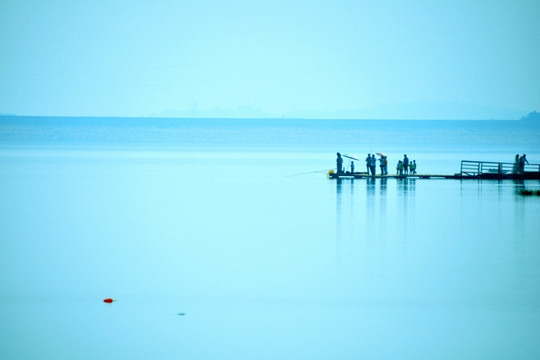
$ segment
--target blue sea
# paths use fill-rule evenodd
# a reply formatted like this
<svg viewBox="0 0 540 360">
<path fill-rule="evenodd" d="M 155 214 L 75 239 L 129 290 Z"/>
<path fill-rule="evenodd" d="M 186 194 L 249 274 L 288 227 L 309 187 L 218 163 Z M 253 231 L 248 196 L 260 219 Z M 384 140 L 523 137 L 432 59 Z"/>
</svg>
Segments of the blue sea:
<svg viewBox="0 0 540 360">
<path fill-rule="evenodd" d="M 326 174 L 335 167 L 336 152 L 357 155 L 356 169 L 364 171 L 367 153 L 386 152 L 391 174 L 404 154 L 417 161 L 419 174 L 453 174 L 460 171 L 460 160 L 513 162 L 516 153 L 526 153 L 530 164 L 540 164 L 540 124 L 528 121 L 468 121 L 253 119 L 68 118 L 2 116 L 0 124 L 0 359 L 539 359 L 540 352 L 540 197 L 519 195 L 520 189 L 540 190 L 540 181 L 414 179 L 330 180 Z M 103 303 L 104 298 L 114 298 L 113 304 Z"/>
</svg>

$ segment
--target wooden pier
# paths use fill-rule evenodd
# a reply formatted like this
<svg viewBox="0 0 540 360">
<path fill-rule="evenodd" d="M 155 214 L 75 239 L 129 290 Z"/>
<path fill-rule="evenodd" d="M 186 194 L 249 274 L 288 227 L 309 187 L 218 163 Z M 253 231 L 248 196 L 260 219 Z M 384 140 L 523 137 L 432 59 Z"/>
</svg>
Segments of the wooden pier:
<svg viewBox="0 0 540 360">
<path fill-rule="evenodd" d="M 369 175 L 365 172 L 357 172 L 353 173 L 347 172 L 339 174 L 331 171 L 327 174 L 330 179 L 455 179 L 462 180 L 466 179 L 487 180 L 540 180 L 540 164 L 525 164 L 525 168 L 522 172 L 517 169 L 514 163 L 508 163 L 488 162 L 464 160 L 461 163 L 461 171 L 452 175 L 440 174 L 415 174 L 401 175 L 397 174 L 379 175 Z"/>
</svg>

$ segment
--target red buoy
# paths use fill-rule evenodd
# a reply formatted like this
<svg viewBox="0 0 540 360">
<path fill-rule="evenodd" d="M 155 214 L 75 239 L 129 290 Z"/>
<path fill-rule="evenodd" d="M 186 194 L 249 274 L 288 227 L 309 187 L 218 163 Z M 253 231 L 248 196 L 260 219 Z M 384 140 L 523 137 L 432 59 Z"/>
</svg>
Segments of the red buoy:
<svg viewBox="0 0 540 360">
<path fill-rule="evenodd" d="M 112 303 L 114 300 L 112 298 L 109 298 L 102 300 L 106 303 Z"/>
</svg>

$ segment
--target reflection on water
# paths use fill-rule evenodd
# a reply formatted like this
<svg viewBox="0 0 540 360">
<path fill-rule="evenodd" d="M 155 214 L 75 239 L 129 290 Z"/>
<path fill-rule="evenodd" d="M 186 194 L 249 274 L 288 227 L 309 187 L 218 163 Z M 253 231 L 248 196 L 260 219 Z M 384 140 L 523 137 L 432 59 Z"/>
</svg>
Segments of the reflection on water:
<svg viewBox="0 0 540 360">
<path fill-rule="evenodd" d="M 366 264 L 374 263 L 374 259 L 385 257 L 388 250 L 385 246 L 390 240 L 394 241 L 398 239 L 401 247 L 405 245 L 409 237 L 415 236 L 416 229 L 415 208 L 416 179 L 384 179 L 367 178 L 363 179 L 340 179 L 336 181 L 336 242 L 337 260 L 342 261 L 356 261 L 352 255 L 367 256 L 369 251 L 376 251 L 366 259 Z M 389 183 L 395 186 L 389 187 Z M 356 188 L 360 191 L 355 191 L 355 183 Z"/>
<path fill-rule="evenodd" d="M 538 183 L 487 182 L 410 179 L 327 180 L 318 174 L 285 178 L 280 174 L 298 172 L 298 154 L 265 154 L 211 153 L 193 158 L 193 154 L 174 155 L 165 159 L 148 151 L 143 159 L 89 155 L 82 158 L 0 158 L 2 194 L 0 202 L 2 213 L 0 264 L 2 291 L 35 299 L 22 303 L 1 297 L 0 358 L 16 358 L 21 349 L 28 351 L 21 358 L 73 358 L 74 353 L 90 359 L 110 357 L 215 359 L 222 358 L 257 358 L 264 343 L 266 358 L 354 358 L 425 359 L 486 358 L 539 358 L 540 288 L 539 198 L 516 196 L 517 186 L 538 187 Z M 55 295 L 62 301 L 43 302 L 26 294 Z M 111 296 L 119 301 L 105 308 L 102 299 Z M 66 293 L 78 294 L 80 301 L 64 301 Z M 387 339 L 397 339 L 390 348 Z M 209 340 L 217 346 L 205 347 Z"/>
<path fill-rule="evenodd" d="M 410 193 L 414 193 L 415 189 L 416 182 L 417 178 L 406 178 L 402 179 L 396 179 L 396 183 L 398 188 L 398 191 L 402 193 L 404 195 L 408 195 L 410 191 Z"/>
<path fill-rule="evenodd" d="M 335 250 L 336 262 L 340 262 L 341 247 L 342 237 L 342 192 L 343 180 L 339 177 L 336 181 L 336 239 L 335 246 L 336 246 Z"/>
<path fill-rule="evenodd" d="M 380 194 L 381 196 L 385 196 L 386 195 L 387 185 L 387 181 L 389 181 L 385 178 L 381 178 L 379 182 L 380 186 Z"/>
<path fill-rule="evenodd" d="M 406 244 L 408 236 L 414 236 L 415 231 L 414 227 L 410 227 L 410 222 L 414 220 L 415 212 L 414 200 L 415 194 L 416 178 L 405 178 L 403 179 L 396 179 L 397 187 L 397 191 L 400 197 L 399 201 L 401 201 L 402 209 L 400 214 L 402 219 L 401 226 L 401 233 L 408 235 L 403 237 L 403 243 Z"/>
<path fill-rule="evenodd" d="M 376 181 L 378 181 L 374 178 L 367 178 L 366 180 L 365 178 L 366 184 L 366 186 L 368 194 L 373 195 L 375 194 L 375 189 Z"/>
<path fill-rule="evenodd" d="M 365 180 L 366 182 L 366 205 L 367 213 L 370 219 L 367 219 L 367 221 L 371 221 L 373 220 L 369 220 L 374 216 L 375 207 L 376 195 L 376 179 L 369 178 Z M 371 231 L 372 228 L 368 223 L 368 227 Z"/>
<path fill-rule="evenodd" d="M 336 214 L 336 224 L 339 228 L 335 242 L 342 244 L 339 249 L 341 266 L 361 263 L 362 274 L 368 273 L 382 281 L 391 274 L 393 280 L 386 284 L 392 288 L 414 283 L 419 286 L 417 295 L 407 292 L 413 298 L 450 298 L 458 302 L 492 302 L 492 298 L 486 295 L 495 291 L 507 304 L 540 301 L 540 286 L 524 287 L 530 280 L 531 273 L 540 273 L 540 246 L 536 240 L 540 229 L 538 214 L 540 209 L 538 198 L 521 196 L 518 191 L 524 186 L 531 188 L 539 187 L 540 182 L 480 181 L 466 181 L 423 179 L 360 179 L 344 181 L 337 189 L 336 200 L 339 205 Z M 437 283 L 425 284 L 427 277 L 439 277 L 438 284 L 445 283 L 449 290 L 442 290 Z M 363 183 L 353 195 L 353 183 L 362 184 Z M 436 289 L 441 292 L 440 296 L 433 293 Z M 348 196 L 351 201 L 342 202 Z M 476 285 L 479 280 L 484 286 Z M 499 278 L 504 273 L 505 279 Z"/>
</svg>

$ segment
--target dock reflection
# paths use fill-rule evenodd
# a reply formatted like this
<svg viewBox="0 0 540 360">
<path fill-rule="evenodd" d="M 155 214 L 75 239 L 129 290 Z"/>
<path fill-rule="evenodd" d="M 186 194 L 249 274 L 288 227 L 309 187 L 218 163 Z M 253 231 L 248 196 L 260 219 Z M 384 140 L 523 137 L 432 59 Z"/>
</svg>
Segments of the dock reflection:
<svg viewBox="0 0 540 360">
<path fill-rule="evenodd" d="M 380 187 L 379 185 L 380 191 L 380 195 L 382 196 L 386 195 L 387 187 L 387 179 L 385 178 L 381 179 L 380 180 Z"/>
<path fill-rule="evenodd" d="M 406 195 L 414 193 L 416 185 L 416 180 L 415 178 L 407 179 L 409 178 L 406 178 L 402 179 L 396 179 L 397 189 L 398 189 L 398 193 L 403 193 L 401 194 Z"/>
<path fill-rule="evenodd" d="M 343 256 L 342 252 L 343 248 L 350 248 L 361 242 L 369 242 L 375 239 L 385 238 L 388 232 L 408 233 L 408 222 L 414 219 L 416 187 L 416 179 L 403 178 L 399 179 L 375 178 L 365 178 L 363 179 L 336 179 L 336 255 L 338 260 Z M 396 225 L 400 229 L 388 228 L 389 215 L 387 211 L 392 211 L 394 215 L 399 214 L 400 218 Z"/>
<path fill-rule="evenodd" d="M 365 178 L 367 179 L 336 179 L 336 200 L 339 205 L 342 200 L 342 196 L 347 196 L 352 200 L 354 197 L 354 183 L 360 181 L 365 181 L 365 197 L 357 199 L 357 202 L 364 199 L 367 204 L 373 203 L 373 199 L 378 198 L 377 194 L 382 197 L 386 197 L 388 192 L 388 179 Z M 405 178 L 406 179 L 392 179 L 389 181 L 395 181 L 397 192 L 400 195 L 414 195 L 416 188 L 416 183 L 417 179 L 413 178 L 409 179 Z"/>
</svg>

